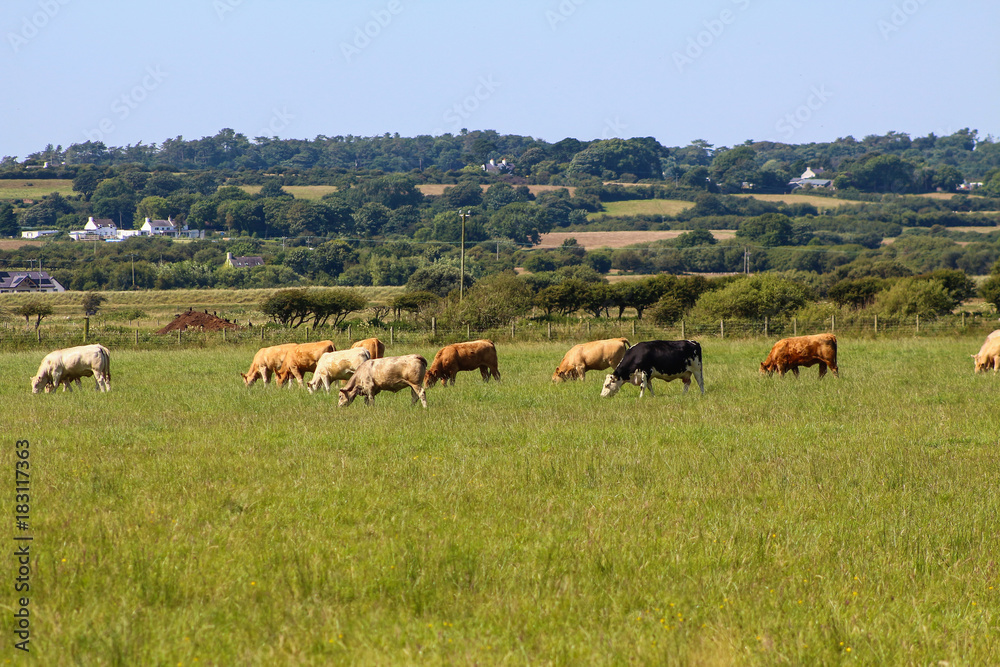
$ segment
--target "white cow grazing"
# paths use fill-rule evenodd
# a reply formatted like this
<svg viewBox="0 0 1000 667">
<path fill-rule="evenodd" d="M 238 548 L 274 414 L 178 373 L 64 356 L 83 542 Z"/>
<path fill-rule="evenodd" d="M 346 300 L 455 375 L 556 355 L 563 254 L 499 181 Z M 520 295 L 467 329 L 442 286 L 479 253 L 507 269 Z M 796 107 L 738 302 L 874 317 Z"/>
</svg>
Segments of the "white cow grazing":
<svg viewBox="0 0 1000 667">
<path fill-rule="evenodd" d="M 52 351 L 42 360 L 37 373 L 31 380 L 32 393 L 38 393 L 43 389 L 48 393 L 62 385 L 72 391 L 70 383 L 75 381 L 79 384 L 80 377 L 95 377 L 98 391 L 110 391 L 110 354 L 106 347 L 95 344 Z"/>
<path fill-rule="evenodd" d="M 426 396 L 423 384 L 427 370 L 427 360 L 419 355 L 403 355 L 405 356 L 371 359 L 361 364 L 351 378 L 339 392 L 338 407 L 347 407 L 359 394 L 365 397 L 365 404 L 371 404 L 375 396 L 382 391 L 395 392 L 410 387 L 413 405 L 419 400 L 423 407 L 427 408 Z"/>
<path fill-rule="evenodd" d="M 324 353 L 319 359 L 312 379 L 307 386 L 311 394 L 322 384 L 326 392 L 329 393 L 331 384 L 335 381 L 339 385 L 339 381 L 350 379 L 361 364 L 370 359 L 370 353 L 367 349 L 359 347 L 345 350 Z"/>
</svg>

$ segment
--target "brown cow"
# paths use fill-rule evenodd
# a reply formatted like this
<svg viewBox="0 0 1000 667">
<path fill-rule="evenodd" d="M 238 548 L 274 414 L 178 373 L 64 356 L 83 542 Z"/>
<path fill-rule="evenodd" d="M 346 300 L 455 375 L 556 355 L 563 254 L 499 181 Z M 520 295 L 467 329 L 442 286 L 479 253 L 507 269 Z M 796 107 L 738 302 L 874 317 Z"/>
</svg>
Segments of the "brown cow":
<svg viewBox="0 0 1000 667">
<path fill-rule="evenodd" d="M 367 338 L 369 339 L 360 340 L 354 343 L 351 347 L 351 349 L 358 348 L 363 348 L 368 351 L 371 359 L 376 359 L 384 357 L 385 345 L 377 338 Z"/>
<path fill-rule="evenodd" d="M 324 353 L 336 351 L 334 343 L 329 340 L 300 344 L 287 351 L 276 376 L 280 387 L 289 381 L 289 376 L 293 376 L 298 382 L 300 387 L 304 385 L 303 374 L 307 372 L 314 372 L 318 361 Z"/>
<path fill-rule="evenodd" d="M 389 357 L 366 361 L 360 365 L 347 383 L 339 392 L 338 407 L 346 407 L 360 394 L 364 396 L 366 404 L 371 404 L 375 396 L 382 391 L 396 392 L 407 387 L 411 388 L 412 405 L 419 400 L 424 408 L 427 408 L 425 389 L 422 385 L 427 367 L 426 359 L 419 355 L 407 355 L 396 357 Z"/>
<path fill-rule="evenodd" d="M 296 343 L 288 343 L 259 349 L 254 357 L 250 368 L 246 373 L 241 375 L 247 387 L 252 386 L 259 377 L 266 384 L 270 383 L 271 375 L 278 371 L 286 352 L 295 347 Z"/>
<path fill-rule="evenodd" d="M 988 370 L 992 367 L 994 372 L 1000 371 L 1000 335 L 996 336 L 991 334 L 982 347 L 979 353 L 973 357 L 975 365 L 975 372 L 980 373 Z"/>
<path fill-rule="evenodd" d="M 500 378 L 496 349 L 493 342 L 485 339 L 447 345 L 437 352 L 426 374 L 425 386 L 430 387 L 440 378 L 443 387 L 449 382 L 454 385 L 457 372 L 479 369 L 484 381 L 488 382 L 491 374 L 498 382 Z"/>
<path fill-rule="evenodd" d="M 991 348 L 995 348 L 994 342 L 1000 338 L 1000 328 L 989 334 L 977 354 L 971 355 L 974 361 L 974 368 L 976 373 L 980 373 L 986 371 L 992 365 L 994 365 L 994 371 L 998 370 L 997 365 L 1000 361 L 990 355 Z"/>
<path fill-rule="evenodd" d="M 822 379 L 826 373 L 828 366 L 835 377 L 839 377 L 837 362 L 837 340 L 834 334 L 819 334 L 815 335 L 795 337 L 779 340 L 772 348 L 766 360 L 760 364 L 760 373 L 771 376 L 775 370 L 782 376 L 790 369 L 797 378 L 799 375 L 798 368 L 819 364 L 819 378 Z"/>
<path fill-rule="evenodd" d="M 552 377 L 552 382 L 559 382 L 575 379 L 584 380 L 587 370 L 600 370 L 617 367 L 630 345 L 628 340 L 624 338 L 614 338 L 583 343 L 573 346 L 565 355 Z"/>
</svg>

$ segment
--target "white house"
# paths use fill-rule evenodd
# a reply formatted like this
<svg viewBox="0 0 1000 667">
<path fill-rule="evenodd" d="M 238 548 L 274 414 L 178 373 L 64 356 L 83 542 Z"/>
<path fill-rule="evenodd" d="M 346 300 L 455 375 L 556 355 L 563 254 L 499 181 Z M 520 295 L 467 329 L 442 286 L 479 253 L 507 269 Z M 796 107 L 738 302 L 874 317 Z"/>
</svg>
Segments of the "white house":
<svg viewBox="0 0 1000 667">
<path fill-rule="evenodd" d="M 818 167 L 815 170 L 811 168 L 807 168 L 799 178 L 805 180 L 808 179 L 814 179 L 818 177 L 822 173 L 826 170 Z"/>
<path fill-rule="evenodd" d="M 21 234 L 22 238 L 27 239 L 36 239 L 44 237 L 58 234 L 60 230 L 31 230 L 29 231 L 22 231 Z"/>
<path fill-rule="evenodd" d="M 205 233 L 201 230 L 190 230 L 187 224 L 180 226 L 168 216 L 168 220 L 151 220 L 147 217 L 141 229 L 142 235 L 157 236 L 167 236 L 175 238 L 185 236 L 191 238 L 203 238 Z"/>
<path fill-rule="evenodd" d="M 84 227 L 84 231 L 103 237 L 117 237 L 117 227 L 111 219 L 97 219 L 90 217 Z"/>
</svg>

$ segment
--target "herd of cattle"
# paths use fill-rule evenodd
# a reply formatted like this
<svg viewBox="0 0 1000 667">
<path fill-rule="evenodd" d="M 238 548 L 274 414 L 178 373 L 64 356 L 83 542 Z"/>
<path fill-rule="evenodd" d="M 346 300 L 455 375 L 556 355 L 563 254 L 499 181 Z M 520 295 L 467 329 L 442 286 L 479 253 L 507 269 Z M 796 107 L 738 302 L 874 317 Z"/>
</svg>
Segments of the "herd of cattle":
<svg viewBox="0 0 1000 667">
<path fill-rule="evenodd" d="M 290 385 L 293 379 L 312 393 L 321 386 L 327 393 L 336 382 L 339 394 L 338 406 L 347 406 L 360 394 L 368 404 L 382 391 L 396 392 L 409 387 L 413 401 L 427 407 L 425 389 L 439 382 L 454 385 L 457 372 L 479 370 L 484 381 L 500 380 L 496 347 L 491 340 L 479 340 L 442 346 L 428 366 L 426 359 L 418 354 L 384 357 L 385 345 L 375 337 L 355 342 L 350 349 L 338 351 L 331 340 L 300 344 L 291 343 L 262 348 L 255 354 L 249 370 L 241 375 L 247 388 L 259 380 L 268 385 L 273 378 L 278 386 Z M 693 377 L 704 394 L 701 345 L 694 341 L 647 341 L 631 345 L 624 337 L 577 344 L 567 352 L 551 378 L 553 382 L 584 379 L 587 371 L 614 369 L 605 379 L 600 396 L 614 396 L 626 382 L 640 386 L 640 398 L 647 389 L 653 394 L 652 379 L 672 380 L 681 379 L 686 393 Z M 80 387 L 82 377 L 95 377 L 98 391 L 110 391 L 110 353 L 104 346 L 94 344 L 53 351 L 44 357 L 36 375 L 30 379 L 32 393 L 55 391 L 60 385 L 71 392 L 73 381 Z M 800 367 L 819 366 L 819 378 L 823 378 L 828 369 L 838 377 L 836 336 L 829 333 L 780 339 L 760 365 L 760 373 L 769 376 L 777 371 L 781 377 L 789 370 L 798 378 Z M 1000 372 L 1000 328 L 989 335 L 978 353 L 972 356 L 977 374 L 989 368 Z M 314 375 L 307 384 L 304 379 L 306 372 Z"/>
</svg>

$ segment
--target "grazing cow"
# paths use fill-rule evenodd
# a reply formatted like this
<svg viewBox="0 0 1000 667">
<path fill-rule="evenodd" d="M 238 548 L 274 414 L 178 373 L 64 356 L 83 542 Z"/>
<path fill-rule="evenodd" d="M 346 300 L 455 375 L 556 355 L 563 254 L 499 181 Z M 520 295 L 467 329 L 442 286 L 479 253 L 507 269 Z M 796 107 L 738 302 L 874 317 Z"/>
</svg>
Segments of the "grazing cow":
<svg viewBox="0 0 1000 667">
<path fill-rule="evenodd" d="M 44 357 L 35 376 L 31 380 L 32 393 L 38 393 L 44 389 L 46 393 L 55 390 L 62 384 L 65 389 L 72 391 L 71 384 L 75 380 L 80 387 L 80 377 L 95 377 L 97 390 L 103 392 L 110 391 L 110 354 L 107 348 L 96 344 L 53 351 Z"/>
<path fill-rule="evenodd" d="M 474 341 L 446 345 L 437 352 L 426 375 L 425 386 L 430 387 L 440 378 L 443 387 L 449 382 L 454 385 L 457 372 L 479 369 L 484 381 L 488 382 L 491 374 L 498 382 L 500 378 L 496 349 L 494 343 L 489 340 L 482 339 Z"/>
<path fill-rule="evenodd" d="M 1000 371 L 1000 335 L 994 336 L 991 334 L 977 355 L 974 355 L 975 369 L 976 373 L 986 372 L 991 366 L 994 372 Z"/>
<path fill-rule="evenodd" d="M 378 338 L 367 338 L 369 339 L 360 340 L 354 343 L 350 348 L 364 348 L 369 352 L 370 358 L 375 359 L 381 358 L 384 356 L 385 346 Z"/>
<path fill-rule="evenodd" d="M 974 361 L 974 368 L 976 373 L 980 373 L 986 371 L 993 364 L 995 372 L 999 369 L 997 365 L 1000 361 L 996 356 L 995 347 L 994 342 L 1000 338 L 1000 328 L 989 334 L 977 354 L 971 355 Z M 990 353 L 992 348 L 994 349 L 992 357 Z"/>
<path fill-rule="evenodd" d="M 278 385 L 283 387 L 291 375 L 297 380 L 300 387 L 304 385 L 303 377 L 304 373 L 315 371 L 318 360 L 325 353 L 336 351 L 334 343 L 329 340 L 297 345 L 286 352 L 281 367 L 276 374 Z"/>
<path fill-rule="evenodd" d="M 566 353 L 552 377 L 552 382 L 559 382 L 575 379 L 583 381 L 588 370 L 603 370 L 607 368 L 614 368 L 619 364 L 630 345 L 626 338 L 615 338 L 613 339 L 599 340 L 575 345 Z"/>
<path fill-rule="evenodd" d="M 375 396 L 382 391 L 396 392 L 407 387 L 411 389 L 412 405 L 419 400 L 423 407 L 427 409 L 426 394 L 422 385 L 427 369 L 427 360 L 419 355 L 407 355 L 396 357 L 388 357 L 366 361 L 360 365 L 352 377 L 339 392 L 338 407 L 346 407 L 360 394 L 364 396 L 366 404 L 371 404 Z"/>
<path fill-rule="evenodd" d="M 263 380 L 265 384 L 269 384 L 272 374 L 276 373 L 280 367 L 286 353 L 297 345 L 293 342 L 280 345 L 262 348 L 258 350 L 254 357 L 250 368 L 245 374 L 240 373 L 247 387 L 252 386 L 259 378 Z"/>
<path fill-rule="evenodd" d="M 312 380 L 307 385 L 311 394 L 322 384 L 327 393 L 329 394 L 331 383 L 336 382 L 339 388 L 339 380 L 349 380 L 362 363 L 370 359 L 368 350 L 361 348 L 352 349 L 325 353 L 318 361 Z"/>
<path fill-rule="evenodd" d="M 646 388 L 653 396 L 652 380 L 658 378 L 668 382 L 680 378 L 684 385 L 683 393 L 688 391 L 693 375 L 704 395 L 701 345 L 697 342 L 689 340 L 673 341 L 656 340 L 638 343 L 627 350 L 622 359 L 613 372 L 607 375 L 601 393 L 602 398 L 615 395 L 626 381 L 640 386 L 640 399 Z"/>
<path fill-rule="evenodd" d="M 775 343 L 765 361 L 760 364 L 760 373 L 771 376 L 775 370 L 782 376 L 790 369 L 797 379 L 799 375 L 798 368 L 819 364 L 819 378 L 822 379 L 826 373 L 828 365 L 834 377 L 839 377 L 837 362 L 837 340 L 834 334 L 819 334 L 782 339 Z"/>
</svg>

